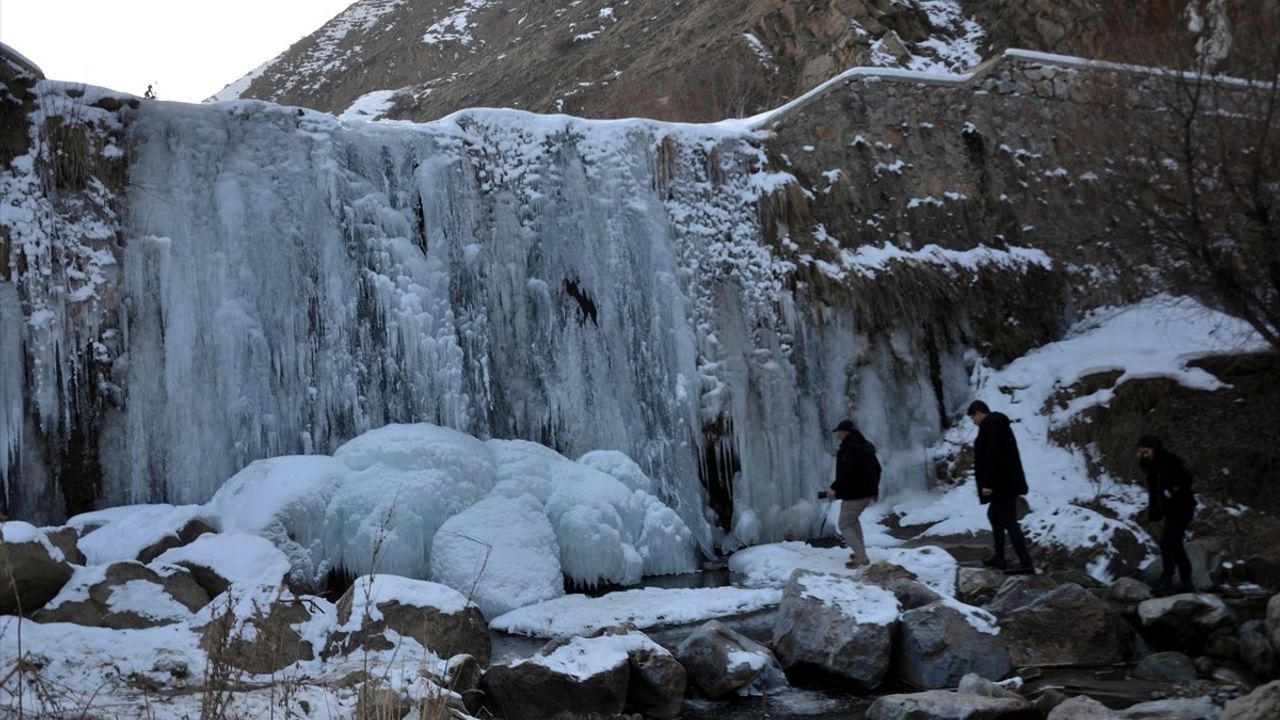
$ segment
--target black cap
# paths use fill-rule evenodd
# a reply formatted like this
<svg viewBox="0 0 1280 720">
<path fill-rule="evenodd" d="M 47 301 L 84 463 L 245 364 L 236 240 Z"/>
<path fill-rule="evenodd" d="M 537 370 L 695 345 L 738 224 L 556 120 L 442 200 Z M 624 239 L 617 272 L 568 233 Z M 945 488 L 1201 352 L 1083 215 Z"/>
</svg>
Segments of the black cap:
<svg viewBox="0 0 1280 720">
<path fill-rule="evenodd" d="M 846 419 L 839 422 L 832 432 L 851 432 L 856 431 L 856 427 L 851 420 Z"/>
<path fill-rule="evenodd" d="M 1140 448 L 1148 448 L 1158 451 L 1162 449 L 1162 442 L 1158 437 L 1150 434 L 1146 434 L 1139 438 L 1137 445 Z"/>
</svg>

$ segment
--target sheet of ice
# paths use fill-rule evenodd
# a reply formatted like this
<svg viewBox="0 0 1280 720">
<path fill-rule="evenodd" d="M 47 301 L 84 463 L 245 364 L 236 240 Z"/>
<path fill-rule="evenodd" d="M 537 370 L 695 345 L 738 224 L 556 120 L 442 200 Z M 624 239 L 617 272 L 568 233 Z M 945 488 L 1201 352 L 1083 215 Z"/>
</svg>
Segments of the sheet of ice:
<svg viewBox="0 0 1280 720">
<path fill-rule="evenodd" d="M 881 587 L 859 582 L 850 582 L 848 578 L 835 574 L 813 573 L 797 575 L 794 579 L 801 596 L 816 599 L 825 605 L 834 607 L 860 624 L 889 625 L 895 623 L 901 612 L 901 607 L 895 595 Z"/>
<path fill-rule="evenodd" d="M 514 497 L 490 496 L 445 521 L 436 534 L 432 544 L 430 579 L 453 588 L 473 600 L 489 619 L 518 608 L 564 595 L 564 582 L 559 560 L 560 550 L 544 507 L 532 495 Z"/>
<path fill-rule="evenodd" d="M 259 536 L 237 531 L 205 534 L 186 546 L 167 550 L 155 559 L 151 565 L 177 565 L 186 564 L 207 568 L 234 584 L 280 586 L 291 568 L 288 557 L 271 542 Z"/>
<path fill-rule="evenodd" d="M 782 592 L 775 588 L 754 589 L 731 587 L 679 589 L 645 588 L 613 592 L 599 597 L 571 595 L 518 609 L 493 619 L 490 623 L 491 629 L 515 634 L 549 637 L 565 635 L 587 635 L 603 627 L 629 622 L 641 629 L 695 623 L 710 619 L 756 612 L 778 605 Z"/>
<path fill-rule="evenodd" d="M 592 638 L 576 637 L 547 655 L 538 655 L 512 663 L 512 667 L 528 663 L 545 667 L 554 672 L 584 680 L 628 662 L 631 652 L 646 650 L 656 654 L 670 657 L 671 653 L 642 633 L 631 632 L 623 635 L 606 635 Z"/>
<path fill-rule="evenodd" d="M 121 506 L 77 515 L 67 520 L 67 525 L 77 528 L 83 533 L 77 544 L 89 564 L 100 564 L 137 559 L 141 551 L 167 537 L 176 537 L 179 531 L 190 521 L 201 520 L 218 529 L 218 517 L 203 506 L 193 505 L 177 506 L 162 504 Z"/>
</svg>

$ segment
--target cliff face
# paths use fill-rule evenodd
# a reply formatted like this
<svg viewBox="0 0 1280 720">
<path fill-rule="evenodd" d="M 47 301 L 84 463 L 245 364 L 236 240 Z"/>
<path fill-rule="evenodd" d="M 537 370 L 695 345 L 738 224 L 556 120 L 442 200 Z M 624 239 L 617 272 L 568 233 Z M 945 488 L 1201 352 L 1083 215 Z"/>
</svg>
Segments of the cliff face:
<svg viewBox="0 0 1280 720">
<path fill-rule="evenodd" d="M 467 107 L 510 107 L 591 117 L 643 117 L 695 121 L 740 117 L 774 107 L 849 67 L 865 65 L 956 73 L 1009 46 L 1076 54 L 1094 44 L 1102 26 L 1096 0 L 1021 1 L 1001 0 L 830 0 L 816 4 L 763 0 L 744 2 L 654 0 L 508 3 L 495 0 L 362 0 L 302 41 L 216 96 L 262 99 L 338 113 L 348 111 L 400 119 L 430 120 Z"/>
</svg>

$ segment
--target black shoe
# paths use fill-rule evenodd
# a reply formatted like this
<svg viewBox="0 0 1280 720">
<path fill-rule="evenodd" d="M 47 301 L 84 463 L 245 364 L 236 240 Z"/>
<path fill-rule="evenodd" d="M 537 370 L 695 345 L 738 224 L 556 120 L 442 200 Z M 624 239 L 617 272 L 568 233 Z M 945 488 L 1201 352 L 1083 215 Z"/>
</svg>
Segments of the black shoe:
<svg viewBox="0 0 1280 720">
<path fill-rule="evenodd" d="M 1036 573 L 1034 566 L 1028 565 L 1022 565 L 1018 567 L 1005 570 L 1005 575 L 1035 575 Z"/>
<path fill-rule="evenodd" d="M 997 569 L 1003 571 L 1006 567 L 1005 559 L 993 556 L 982 560 L 982 565 L 989 568 Z"/>
</svg>

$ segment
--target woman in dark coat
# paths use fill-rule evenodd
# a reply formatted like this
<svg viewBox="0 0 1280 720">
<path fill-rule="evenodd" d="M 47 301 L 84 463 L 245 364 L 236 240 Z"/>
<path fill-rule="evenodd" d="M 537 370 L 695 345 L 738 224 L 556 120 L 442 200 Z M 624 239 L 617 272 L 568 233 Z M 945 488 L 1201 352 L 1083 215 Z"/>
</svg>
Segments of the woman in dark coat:
<svg viewBox="0 0 1280 720">
<path fill-rule="evenodd" d="M 1187 529 L 1194 514 L 1196 501 L 1191 489 L 1191 476 L 1181 459 L 1164 448 L 1159 438 L 1147 434 L 1138 441 L 1140 464 L 1146 474 L 1149 494 L 1147 517 L 1149 522 L 1164 521 L 1159 543 L 1162 555 L 1162 576 L 1153 590 L 1157 595 L 1194 591 L 1191 564 L 1183 543 Z M 1173 584 L 1173 575 L 1176 567 L 1181 581 L 1175 591 Z"/>
</svg>

